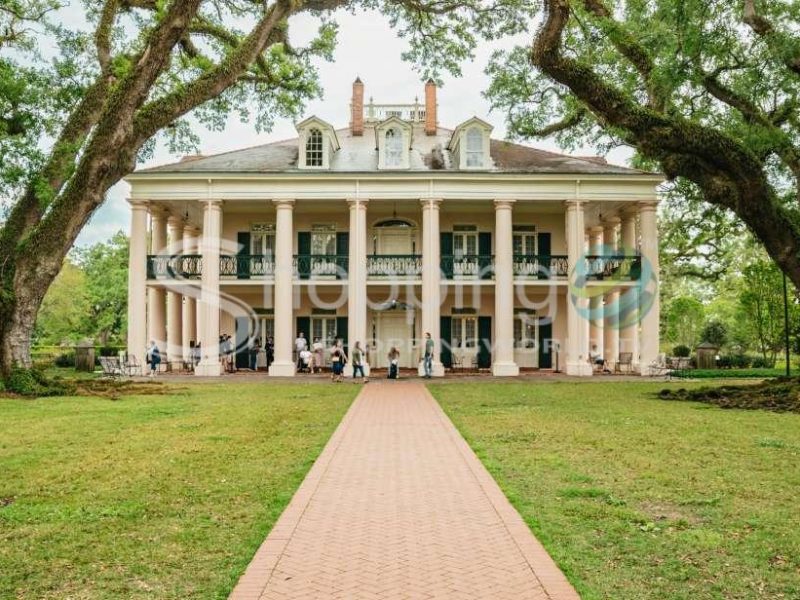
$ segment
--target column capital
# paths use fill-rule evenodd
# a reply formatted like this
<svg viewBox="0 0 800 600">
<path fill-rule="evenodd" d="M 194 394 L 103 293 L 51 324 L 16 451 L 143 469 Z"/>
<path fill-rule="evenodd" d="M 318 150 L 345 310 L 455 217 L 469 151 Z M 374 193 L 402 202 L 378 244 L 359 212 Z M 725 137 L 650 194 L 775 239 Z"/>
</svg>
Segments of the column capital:
<svg viewBox="0 0 800 600">
<path fill-rule="evenodd" d="M 184 221 L 182 217 L 170 214 L 169 213 L 167 220 L 169 226 L 173 228 L 182 227 L 184 223 Z"/>
<path fill-rule="evenodd" d="M 292 198 L 274 198 L 272 201 L 276 209 L 287 209 L 292 210 L 296 201 Z"/>
<path fill-rule="evenodd" d="M 617 216 L 613 216 L 602 219 L 602 222 L 604 228 L 614 228 L 621 223 L 621 218 Z"/>
<path fill-rule="evenodd" d="M 421 198 L 420 202 L 423 208 L 423 209 L 427 208 L 431 210 L 438 210 L 442 200 L 441 198 Z"/>
<path fill-rule="evenodd" d="M 514 199 L 494 199 L 494 206 L 495 210 L 504 209 L 512 209 L 514 204 L 517 201 Z"/>
<path fill-rule="evenodd" d="M 658 200 L 649 200 L 638 203 L 638 208 L 640 213 L 648 211 L 656 211 L 658 206 Z"/>
<path fill-rule="evenodd" d="M 636 217 L 639 212 L 639 208 L 638 204 L 632 204 L 620 209 L 619 213 L 621 216 L 623 221 L 632 219 Z"/>
<path fill-rule="evenodd" d="M 205 205 L 204 210 L 210 210 L 214 209 L 221 210 L 223 202 L 221 199 L 209 199 L 202 201 Z"/>
<path fill-rule="evenodd" d="M 189 234 L 190 235 L 196 235 L 200 233 L 200 228 L 194 225 L 187 223 L 183 223 L 183 234 L 185 235 Z"/>
<path fill-rule="evenodd" d="M 565 208 L 572 211 L 582 209 L 584 201 L 577 199 L 569 199 L 564 201 Z"/>
<path fill-rule="evenodd" d="M 164 219 L 169 216 L 169 212 L 167 208 L 161 205 L 152 202 L 148 202 L 148 207 L 151 218 L 160 219 Z"/>
<path fill-rule="evenodd" d="M 366 208 L 367 203 L 368 205 L 369 199 L 367 198 L 347 198 L 346 201 L 350 209 L 356 209 L 362 207 Z"/>
<path fill-rule="evenodd" d="M 591 234 L 598 235 L 603 233 L 605 228 L 601 225 L 596 225 L 588 228 L 587 231 Z"/>
<path fill-rule="evenodd" d="M 129 198 L 131 197 L 125 199 L 131 207 L 132 210 L 147 210 L 149 207 L 149 201 L 143 199 Z"/>
</svg>

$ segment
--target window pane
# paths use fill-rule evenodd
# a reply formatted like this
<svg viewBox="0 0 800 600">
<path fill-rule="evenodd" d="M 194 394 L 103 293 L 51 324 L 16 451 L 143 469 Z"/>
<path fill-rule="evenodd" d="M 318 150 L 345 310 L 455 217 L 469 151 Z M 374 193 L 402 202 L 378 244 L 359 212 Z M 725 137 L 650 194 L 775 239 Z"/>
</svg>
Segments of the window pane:
<svg viewBox="0 0 800 600">
<path fill-rule="evenodd" d="M 306 143 L 306 166 L 323 166 L 323 144 L 321 131 L 315 128 L 309 131 L 308 137 Z"/>
<path fill-rule="evenodd" d="M 452 319 L 452 346 L 455 348 L 461 347 L 462 333 L 462 319 Z"/>
<path fill-rule="evenodd" d="M 472 348 L 476 347 L 476 337 L 477 339 L 476 330 L 476 318 L 464 318 L 464 328 L 465 330 L 464 335 L 466 343 L 466 347 Z"/>
<path fill-rule="evenodd" d="M 519 317 L 514 319 L 514 347 L 517 348 L 523 347 L 522 344 L 522 333 L 523 325 L 522 321 Z"/>
<path fill-rule="evenodd" d="M 402 161 L 403 142 L 401 133 L 394 129 L 390 129 L 386 132 L 385 143 L 385 166 L 400 166 Z"/>
<path fill-rule="evenodd" d="M 471 255 L 477 254 L 477 236 L 471 235 L 466 237 L 466 244 L 467 242 L 466 253 Z"/>
</svg>

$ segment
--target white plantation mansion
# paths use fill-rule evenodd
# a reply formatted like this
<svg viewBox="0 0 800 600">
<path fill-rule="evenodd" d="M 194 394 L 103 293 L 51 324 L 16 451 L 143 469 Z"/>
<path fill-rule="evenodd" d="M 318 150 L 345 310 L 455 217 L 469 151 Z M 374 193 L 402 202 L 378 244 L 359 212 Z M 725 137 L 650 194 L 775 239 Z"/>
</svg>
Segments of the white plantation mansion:
<svg viewBox="0 0 800 600">
<path fill-rule="evenodd" d="M 337 337 L 348 347 L 360 340 L 372 368 L 385 368 L 390 347 L 399 349 L 401 366 L 417 368 L 428 331 L 435 342 L 434 376 L 453 368 L 487 368 L 497 376 L 516 375 L 522 369 L 558 370 L 577 375 L 593 374 L 589 352 L 598 351 L 613 369 L 617 362 L 641 371 L 657 357 L 659 342 L 657 196 L 661 175 L 611 165 L 596 157 L 570 157 L 490 138 L 492 126 L 476 117 L 447 130 L 439 125 L 435 83 L 427 82 L 423 103 L 382 105 L 364 101 L 364 84 L 354 81 L 349 127 L 340 129 L 314 116 L 297 124 L 297 138 L 212 156 L 188 156 L 178 163 L 140 170 L 129 176 L 132 212 L 129 279 L 128 352 L 142 364 L 147 343 L 155 339 L 166 362 L 183 364 L 190 360 L 190 347 L 200 342 L 199 375 L 220 375 L 219 335 L 228 333 L 235 342 L 236 365 L 246 368 L 252 340 L 274 338 L 274 356 L 269 375 L 295 375 L 294 340 L 300 331 L 330 347 Z"/>
</svg>

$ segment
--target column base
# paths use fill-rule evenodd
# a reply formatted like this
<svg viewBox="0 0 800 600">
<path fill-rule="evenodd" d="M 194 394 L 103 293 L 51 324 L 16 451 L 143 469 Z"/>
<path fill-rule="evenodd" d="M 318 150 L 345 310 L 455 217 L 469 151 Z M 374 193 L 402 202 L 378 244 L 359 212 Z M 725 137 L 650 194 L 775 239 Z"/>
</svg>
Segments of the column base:
<svg viewBox="0 0 800 600">
<path fill-rule="evenodd" d="M 194 376 L 204 376 L 208 377 L 219 376 L 222 374 L 222 366 L 218 358 L 213 360 L 201 360 L 199 364 L 195 367 Z"/>
<path fill-rule="evenodd" d="M 432 364 L 431 373 L 432 377 L 445 377 L 445 371 L 444 367 L 442 363 L 438 361 L 434 361 Z M 418 364 L 418 374 L 421 378 L 425 376 L 424 364 L 422 360 Z"/>
<path fill-rule="evenodd" d="M 291 377 L 295 376 L 296 365 L 292 362 L 273 362 L 270 366 L 268 372 L 269 376 L 278 377 Z"/>
<path fill-rule="evenodd" d="M 566 374 L 572 376 L 592 376 L 593 372 L 592 366 L 588 363 L 580 361 L 582 362 L 567 362 L 566 367 Z"/>
<path fill-rule="evenodd" d="M 492 364 L 492 375 L 496 377 L 514 377 L 519 375 L 519 367 L 513 362 L 496 362 Z"/>
</svg>

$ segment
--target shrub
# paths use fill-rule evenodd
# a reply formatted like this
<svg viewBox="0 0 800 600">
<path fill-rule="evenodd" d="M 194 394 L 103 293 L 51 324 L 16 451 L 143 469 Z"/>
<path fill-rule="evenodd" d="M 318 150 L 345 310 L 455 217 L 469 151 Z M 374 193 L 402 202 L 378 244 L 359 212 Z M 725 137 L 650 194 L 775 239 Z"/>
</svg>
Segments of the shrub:
<svg viewBox="0 0 800 600">
<path fill-rule="evenodd" d="M 65 368 L 70 367 L 75 368 L 75 355 L 72 351 L 67 353 L 63 353 L 58 355 L 53 361 L 55 366 Z"/>
<path fill-rule="evenodd" d="M 736 369 L 746 369 L 750 367 L 752 363 L 752 358 L 744 354 L 736 354 L 731 356 L 730 355 L 731 366 Z"/>
<path fill-rule="evenodd" d="M 725 369 L 729 369 L 733 367 L 733 360 L 731 356 L 721 355 L 716 362 L 718 368 Z"/>
<path fill-rule="evenodd" d="M 725 324 L 716 320 L 712 320 L 706 324 L 701 334 L 701 341 L 704 342 L 710 343 L 718 347 L 724 346 L 727 340 L 728 332 Z"/>
<path fill-rule="evenodd" d="M 775 361 L 768 358 L 760 357 L 762 356 L 758 356 L 753 358 L 752 365 L 753 368 L 767 368 L 771 369 L 775 367 Z"/>
<path fill-rule="evenodd" d="M 691 356 L 691 350 L 688 346 L 684 345 L 678 345 L 673 348 L 673 357 L 679 357 L 683 358 Z"/>
</svg>

